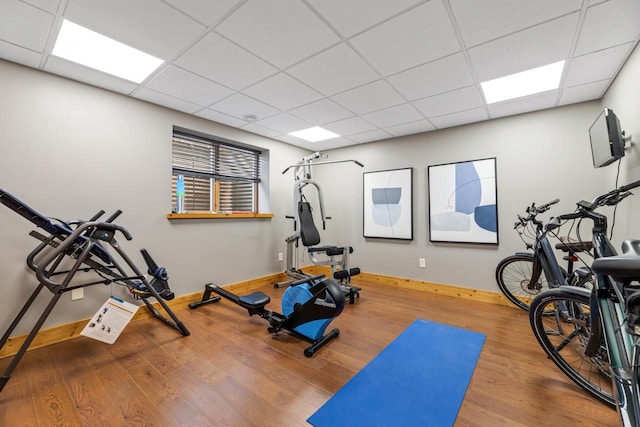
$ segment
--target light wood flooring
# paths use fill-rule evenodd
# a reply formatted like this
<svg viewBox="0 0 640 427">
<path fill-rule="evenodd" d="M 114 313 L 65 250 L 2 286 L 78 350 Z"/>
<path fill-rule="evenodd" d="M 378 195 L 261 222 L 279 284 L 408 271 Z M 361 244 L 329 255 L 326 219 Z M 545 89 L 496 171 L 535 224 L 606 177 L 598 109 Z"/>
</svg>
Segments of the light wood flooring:
<svg viewBox="0 0 640 427">
<path fill-rule="evenodd" d="M 329 326 L 340 328 L 341 335 L 310 359 L 303 356 L 307 343 L 285 333 L 273 338 L 266 330 L 266 321 L 256 317 L 250 318 L 245 310 L 225 300 L 194 310 L 179 307 L 175 311 L 192 334 L 186 338 L 152 318 L 132 322 L 114 345 L 107 345 L 84 337 L 28 352 L 0 396 L 0 427 L 27 426 L 181 426 L 308 426 L 306 419 L 418 317 L 483 333 L 487 338 L 455 426 L 617 426 L 617 412 L 588 396 L 562 375 L 538 346 L 529 328 L 527 314 L 519 309 L 372 283 L 356 282 L 362 288 L 361 297 Z M 273 298 L 268 308 L 278 311 L 283 290 L 265 286 L 261 290 Z M 0 369 L 4 370 L 10 359 L 0 360 Z M 428 354 L 429 347 L 416 350 Z"/>
</svg>

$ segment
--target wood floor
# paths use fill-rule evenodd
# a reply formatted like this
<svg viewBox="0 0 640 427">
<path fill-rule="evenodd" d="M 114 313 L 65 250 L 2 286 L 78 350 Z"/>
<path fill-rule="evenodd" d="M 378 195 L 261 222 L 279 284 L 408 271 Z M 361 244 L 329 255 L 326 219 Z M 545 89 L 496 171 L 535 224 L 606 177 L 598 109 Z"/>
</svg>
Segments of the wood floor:
<svg viewBox="0 0 640 427">
<path fill-rule="evenodd" d="M 186 307 L 177 309 L 176 313 L 191 331 L 191 336 L 183 337 L 153 318 L 132 322 L 114 345 L 107 345 L 84 337 L 28 352 L 0 396 L 0 426 L 190 426 L 308 426 L 305 420 L 418 317 L 483 333 L 487 338 L 455 426 L 617 426 L 617 412 L 591 398 L 567 380 L 543 354 L 530 331 L 526 313 L 518 309 L 412 290 L 361 282 L 361 298 L 351 305 L 331 324 L 340 328 L 341 336 L 311 358 L 304 357 L 303 350 L 308 344 L 284 333 L 274 338 L 266 331 L 266 322 L 258 317 L 249 318 L 245 310 L 226 301 L 192 310 Z M 278 310 L 283 289 L 264 287 L 262 291 L 273 297 L 269 308 Z M 3 371 L 10 359 L 2 359 L 0 365 Z M 418 350 L 428 354 L 429 347 Z"/>
</svg>

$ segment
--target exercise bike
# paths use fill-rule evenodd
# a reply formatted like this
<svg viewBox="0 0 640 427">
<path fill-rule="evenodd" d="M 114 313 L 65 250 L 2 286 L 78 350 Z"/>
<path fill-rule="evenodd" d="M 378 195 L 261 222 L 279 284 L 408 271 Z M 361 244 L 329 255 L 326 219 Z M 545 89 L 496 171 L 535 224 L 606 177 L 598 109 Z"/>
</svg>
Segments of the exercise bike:
<svg viewBox="0 0 640 427">
<path fill-rule="evenodd" d="M 291 284 L 284 293 L 282 299 L 282 314 L 268 310 L 264 307 L 270 302 L 270 297 L 262 292 L 257 291 L 245 296 L 239 296 L 213 283 L 206 284 L 201 302 L 192 302 L 188 306 L 192 309 L 220 301 L 222 297 L 248 310 L 249 316 L 256 315 L 268 321 L 268 332 L 276 334 L 282 330 L 286 330 L 293 335 L 312 344 L 304 350 L 304 355 L 311 358 L 315 352 L 335 338 L 339 336 L 339 329 L 335 328 L 325 335 L 326 328 L 343 310 L 345 303 L 345 297 L 339 285 L 333 280 L 320 275 L 306 278 Z"/>
</svg>

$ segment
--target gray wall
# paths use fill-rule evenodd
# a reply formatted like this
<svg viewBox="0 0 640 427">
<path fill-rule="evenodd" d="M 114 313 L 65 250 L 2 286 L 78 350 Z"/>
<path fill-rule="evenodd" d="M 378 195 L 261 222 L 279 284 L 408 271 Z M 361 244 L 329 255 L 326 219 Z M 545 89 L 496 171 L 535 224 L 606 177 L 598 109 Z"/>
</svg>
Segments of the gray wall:
<svg viewBox="0 0 640 427">
<path fill-rule="evenodd" d="M 131 257 L 144 266 L 138 249 L 147 248 L 157 262 L 168 269 L 172 289 L 179 295 L 201 291 L 206 282 L 231 283 L 275 273 L 285 268 L 277 259 L 277 252 L 284 252 L 284 236 L 290 233 L 291 223 L 283 217 L 291 202 L 291 178 L 280 173 L 287 166 L 309 152 L 292 146 L 76 82 L 0 60 L 0 128 L 2 132 L 0 162 L 0 188 L 11 193 L 45 215 L 66 220 L 87 219 L 102 208 L 109 213 L 119 209 L 125 211 L 116 222 L 127 228 L 135 239 L 130 242 L 119 239 Z M 174 125 L 238 141 L 269 150 L 270 211 L 277 213 L 273 219 L 166 220 L 171 208 L 171 133 Z M 36 285 L 34 275 L 25 265 L 26 256 L 38 242 L 27 234 L 33 229 L 32 224 L 4 206 L 0 206 L 0 271 L 2 275 L 2 296 L 0 300 L 0 327 L 3 331 Z M 69 293 L 64 296 L 46 325 L 66 323 L 91 316 L 112 291 L 117 294 L 125 291 L 120 286 L 101 286 L 85 289 L 85 299 L 71 302 Z"/>
<path fill-rule="evenodd" d="M 100 209 L 125 211 L 118 222 L 130 230 L 135 240 L 125 243 L 130 255 L 141 262 L 138 250 L 144 246 L 170 273 L 171 285 L 178 295 L 201 291 L 204 282 L 231 283 L 282 271 L 284 264 L 277 262 L 277 252 L 285 252 L 284 238 L 292 232 L 292 225 L 283 215 L 291 213 L 293 174 L 281 175 L 282 170 L 308 153 L 292 146 L 0 60 L 0 123 L 3 133 L 0 161 L 0 187 L 19 197 L 46 215 L 67 219 L 87 218 Z M 351 244 L 355 249 L 351 262 L 367 272 L 495 291 L 494 267 L 501 258 L 525 248 L 512 228 L 516 215 L 532 202 L 541 203 L 557 197 L 562 200 L 549 214 L 572 210 L 576 200 L 589 199 L 615 186 L 616 166 L 596 170 L 592 166 L 587 130 L 604 105 L 614 109 L 625 129 L 640 136 L 639 89 L 640 55 L 636 50 L 602 101 L 595 101 L 454 128 L 329 151 L 329 160 L 355 159 L 365 164 L 364 169 L 348 163 L 315 168 L 314 176 L 323 189 L 328 216 L 334 217 L 322 233 L 323 244 Z M 173 124 L 268 149 L 270 210 L 276 215 L 270 220 L 207 220 L 167 221 L 166 214 L 170 207 L 170 138 Z M 426 166 L 496 156 L 498 169 L 499 247 L 428 242 Z M 362 238 L 362 172 L 414 167 L 414 240 L 409 242 Z M 33 228 L 26 220 L 0 206 L 0 267 L 3 293 L 0 302 L 0 327 L 3 331 L 35 286 L 34 274 L 25 267 L 25 257 L 37 242 L 26 234 Z M 103 286 L 87 289 L 83 300 L 73 302 L 65 294 L 47 325 L 61 324 L 91 316 L 112 290 Z M 640 233 L 640 227 L 631 212 L 639 212 L 640 200 L 636 197 L 618 208 L 614 242 Z M 621 163 L 620 184 L 640 178 L 637 146 L 633 146 Z M 427 269 L 418 268 L 418 258 L 426 258 Z"/>
</svg>

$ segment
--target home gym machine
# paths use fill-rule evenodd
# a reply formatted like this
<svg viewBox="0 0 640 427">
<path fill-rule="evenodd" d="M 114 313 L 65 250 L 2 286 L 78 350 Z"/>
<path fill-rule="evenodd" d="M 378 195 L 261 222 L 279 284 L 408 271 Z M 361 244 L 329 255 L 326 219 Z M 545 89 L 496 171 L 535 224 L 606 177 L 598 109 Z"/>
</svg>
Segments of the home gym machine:
<svg viewBox="0 0 640 427">
<path fill-rule="evenodd" d="M 206 304 L 218 302 L 222 297 L 246 309 L 250 317 L 256 315 L 268 321 L 269 326 L 267 331 L 275 335 L 282 330 L 286 330 L 295 336 L 313 344 L 304 350 L 304 355 L 309 358 L 319 349 L 339 335 L 339 329 L 335 328 L 325 335 L 326 328 L 343 310 L 345 303 L 345 297 L 339 285 L 331 279 L 322 279 L 323 275 L 306 278 L 292 284 L 284 293 L 282 299 L 282 314 L 264 309 L 270 301 L 270 296 L 258 291 L 245 296 L 238 296 L 212 283 L 206 285 L 201 301 L 188 304 L 190 308 L 194 309 Z"/>
<path fill-rule="evenodd" d="M 47 235 L 34 230 L 28 234 L 42 242 L 27 256 L 27 266 L 34 271 L 39 283 L 0 340 L 0 351 L 4 347 L 16 327 L 30 308 L 42 290 L 46 288 L 54 295 L 27 336 L 25 340 L 0 378 L 0 392 L 5 387 L 12 373 L 63 294 L 76 289 L 99 284 L 118 284 L 127 287 L 135 299 L 142 301 L 153 316 L 185 336 L 191 334 L 163 300 L 173 300 L 174 294 L 169 287 L 167 273 L 163 267 L 158 267 L 146 249 L 140 250 L 148 268 L 147 272 L 153 278 L 149 281 L 146 277 L 136 266 L 116 240 L 116 234 L 120 233 L 128 240 L 132 240 L 130 233 L 123 227 L 112 222 L 123 212 L 118 210 L 105 221 L 97 221 L 105 212 L 101 210 L 88 221 L 65 222 L 47 217 L 41 214 L 10 194 L 0 189 L 0 202 L 45 231 Z M 171 319 L 164 317 L 148 299 L 153 297 Z"/>
<path fill-rule="evenodd" d="M 277 288 L 288 286 L 293 282 L 303 280 L 310 276 L 298 268 L 298 249 L 300 240 L 306 249 L 310 259 L 315 265 L 331 267 L 331 276 L 338 281 L 343 292 L 349 299 L 349 303 L 353 304 L 361 289 L 351 285 L 351 278 L 360 273 L 360 268 L 350 268 L 348 262 L 349 254 L 353 253 L 353 248 L 349 246 L 319 246 L 321 239 L 314 222 L 311 206 L 305 195 L 304 190 L 309 185 L 315 188 L 322 221 L 322 228 L 326 230 L 326 220 L 332 218 L 325 215 L 323 196 L 321 188 L 312 177 L 312 167 L 323 165 L 348 162 L 353 162 L 363 168 L 361 163 L 355 160 L 317 161 L 319 159 L 326 158 L 320 151 L 305 157 L 296 164 L 289 166 L 281 173 L 285 174 L 289 169 L 294 168 L 293 209 L 295 215 L 286 217 L 294 220 L 294 234 L 286 238 L 286 273 L 288 281 L 277 283 L 273 286 Z"/>
</svg>

